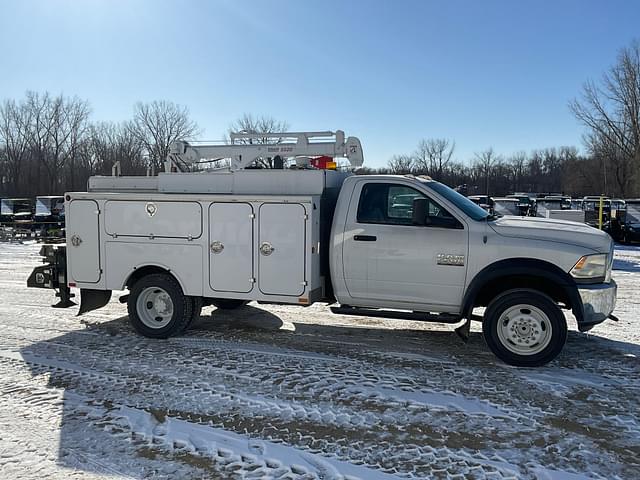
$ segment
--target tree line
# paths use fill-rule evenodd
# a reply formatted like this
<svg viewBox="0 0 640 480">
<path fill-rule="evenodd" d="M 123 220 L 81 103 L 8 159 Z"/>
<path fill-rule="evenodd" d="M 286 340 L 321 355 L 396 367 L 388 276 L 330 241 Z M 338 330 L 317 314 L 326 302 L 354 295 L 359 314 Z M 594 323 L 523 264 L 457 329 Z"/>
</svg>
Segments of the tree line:
<svg viewBox="0 0 640 480">
<path fill-rule="evenodd" d="M 440 138 L 426 138 L 419 141 L 413 152 L 393 155 L 386 167 L 378 169 L 362 168 L 359 173 L 425 174 L 451 186 L 463 186 L 467 194 L 487 194 L 499 196 L 515 192 L 562 193 L 577 196 L 603 194 L 615 197 L 640 196 L 640 42 L 635 41 L 620 51 L 614 65 L 605 72 L 599 81 L 590 80 L 585 83 L 579 96 L 569 102 L 569 109 L 585 129 L 584 138 L 585 152 L 581 154 L 575 146 L 560 146 L 501 155 L 490 148 L 478 152 L 465 162 L 455 159 L 455 140 Z M 190 117 L 187 108 L 165 100 L 135 104 L 132 119 L 119 123 L 92 120 L 90 102 L 75 97 L 55 96 L 48 93 L 27 92 L 21 100 L 6 99 L 0 105 L 0 196 L 35 196 L 84 189 L 89 175 L 110 175 L 115 162 L 120 162 L 122 172 L 129 175 L 154 174 L 160 171 L 172 141 L 194 139 L 202 131 Z M 269 133 L 287 131 L 288 123 L 267 116 L 258 117 L 246 114 L 230 125 L 229 132 Z M 258 167 L 272 168 L 271 159 L 258 159 Z M 257 138 L 250 141 L 262 143 L 274 140 Z"/>
<path fill-rule="evenodd" d="M 453 160 L 454 142 L 446 139 L 425 139 L 420 141 L 415 152 L 410 154 L 394 155 L 390 160 L 386 168 L 377 169 L 377 173 L 427 175 L 436 180 L 454 187 L 460 187 L 468 194 L 489 194 L 493 196 L 501 196 L 516 192 L 559 193 L 569 193 L 575 195 L 583 195 L 603 192 L 604 186 L 580 175 L 575 175 L 574 169 L 586 162 L 587 158 L 580 155 L 575 147 L 564 146 L 539 149 L 528 152 L 517 152 L 508 156 L 498 155 L 492 148 L 476 153 L 469 165 Z"/>
<path fill-rule="evenodd" d="M 90 103 L 75 97 L 56 96 L 29 91 L 21 100 L 6 99 L 0 106 L 0 195 L 31 197 L 48 194 L 60 194 L 66 191 L 84 190 L 89 175 L 110 175 L 115 162 L 120 162 L 122 172 L 133 175 L 153 174 L 161 169 L 172 141 L 195 137 L 200 131 L 196 123 L 192 121 L 186 108 L 170 102 L 162 101 L 135 104 L 132 119 L 120 123 L 100 121 L 92 121 Z"/>
</svg>

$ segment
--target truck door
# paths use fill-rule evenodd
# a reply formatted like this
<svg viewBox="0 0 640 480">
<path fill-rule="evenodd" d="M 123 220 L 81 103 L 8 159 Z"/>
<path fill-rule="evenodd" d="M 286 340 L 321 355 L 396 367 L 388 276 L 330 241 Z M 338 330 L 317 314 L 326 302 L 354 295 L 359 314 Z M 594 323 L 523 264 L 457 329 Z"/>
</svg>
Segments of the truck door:
<svg viewBox="0 0 640 480">
<path fill-rule="evenodd" d="M 99 208 L 97 202 L 90 200 L 79 199 L 70 201 L 67 216 L 67 253 L 70 278 L 76 282 L 97 283 L 101 278 L 99 228 Z"/>
<path fill-rule="evenodd" d="M 259 207 L 259 234 L 258 247 L 259 251 L 258 276 L 259 288 L 262 293 L 274 295 L 297 296 L 302 295 L 306 289 L 305 276 L 306 211 L 302 204 L 264 203 Z"/>
<path fill-rule="evenodd" d="M 253 230 L 254 215 L 252 206 L 247 203 L 238 203 L 214 202 L 209 209 L 209 275 L 211 288 L 216 291 L 246 293 L 251 291 L 254 285 L 253 250 L 254 237 Z"/>
<path fill-rule="evenodd" d="M 463 222 L 453 216 L 436 202 L 430 199 L 430 214 L 443 217 L 454 217 L 451 227 L 433 226 L 416 226 L 412 224 L 413 198 L 429 198 L 424 193 L 406 184 L 381 181 L 364 181 L 358 184 L 349 209 L 343 244 L 344 275 L 347 288 L 351 297 L 372 302 L 385 302 L 410 303 L 437 306 L 460 306 L 466 275 L 466 260 L 468 245 L 468 233 Z"/>
</svg>

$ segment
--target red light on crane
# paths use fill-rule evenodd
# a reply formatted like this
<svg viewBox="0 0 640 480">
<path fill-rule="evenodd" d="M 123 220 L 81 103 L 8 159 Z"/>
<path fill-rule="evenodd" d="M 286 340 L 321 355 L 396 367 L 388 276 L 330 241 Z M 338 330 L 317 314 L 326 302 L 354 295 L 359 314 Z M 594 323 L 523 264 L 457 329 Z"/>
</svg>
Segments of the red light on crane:
<svg viewBox="0 0 640 480">
<path fill-rule="evenodd" d="M 337 170 L 337 164 L 332 157 L 326 156 L 321 156 L 311 159 L 310 163 L 314 167 L 318 169 L 333 170 Z"/>
</svg>

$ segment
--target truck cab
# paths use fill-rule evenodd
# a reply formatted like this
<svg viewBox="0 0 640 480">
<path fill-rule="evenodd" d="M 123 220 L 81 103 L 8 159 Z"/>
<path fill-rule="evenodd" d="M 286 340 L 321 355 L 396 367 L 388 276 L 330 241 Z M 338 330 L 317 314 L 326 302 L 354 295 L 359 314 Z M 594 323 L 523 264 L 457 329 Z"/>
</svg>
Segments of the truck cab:
<svg viewBox="0 0 640 480">
<path fill-rule="evenodd" d="M 561 309 L 572 311 L 582 332 L 610 317 L 615 304 L 616 284 L 611 278 L 613 243 L 609 235 L 580 223 L 527 217 L 495 217 L 449 187 L 427 178 L 407 176 L 355 176 L 344 180 L 332 226 L 331 272 L 334 291 L 337 301 L 354 309 L 400 309 L 415 312 L 446 313 L 458 318 L 482 320 L 486 343 L 503 360 L 516 365 L 537 365 L 545 363 L 557 355 L 566 339 L 567 324 Z M 413 197 L 412 207 L 399 215 L 393 207 L 397 194 Z M 486 307 L 483 317 L 474 316 L 475 307 Z"/>
</svg>

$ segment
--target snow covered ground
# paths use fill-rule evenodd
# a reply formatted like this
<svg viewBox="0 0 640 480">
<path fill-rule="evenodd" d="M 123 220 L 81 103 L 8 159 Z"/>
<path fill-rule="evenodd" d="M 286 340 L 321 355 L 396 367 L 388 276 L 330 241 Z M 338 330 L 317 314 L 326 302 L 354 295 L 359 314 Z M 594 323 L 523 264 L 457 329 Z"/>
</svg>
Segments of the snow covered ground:
<svg viewBox="0 0 640 480">
<path fill-rule="evenodd" d="M 500 478 L 574 479 L 579 478 L 640 478 L 640 248 L 619 247 L 616 253 L 614 277 L 619 284 L 618 323 L 606 322 L 587 334 L 572 332 L 562 357 L 543 369 L 516 369 L 500 363 L 487 349 L 476 325 L 469 344 L 463 345 L 449 325 L 333 316 L 325 306 L 297 307 L 251 305 L 230 313 L 208 308 L 186 336 L 158 342 L 136 336 L 127 323 L 126 307 L 114 300 L 104 309 L 76 318 L 76 309 L 54 310 L 52 291 L 25 289 L 26 277 L 38 260 L 38 245 L 2 244 L 0 253 L 0 478 L 275 478 L 279 479 Z"/>
</svg>

